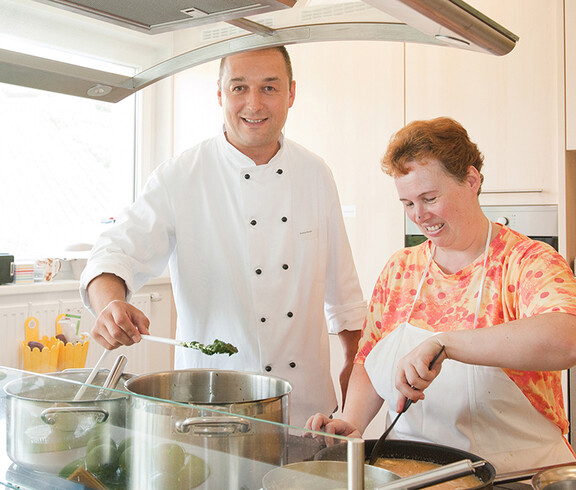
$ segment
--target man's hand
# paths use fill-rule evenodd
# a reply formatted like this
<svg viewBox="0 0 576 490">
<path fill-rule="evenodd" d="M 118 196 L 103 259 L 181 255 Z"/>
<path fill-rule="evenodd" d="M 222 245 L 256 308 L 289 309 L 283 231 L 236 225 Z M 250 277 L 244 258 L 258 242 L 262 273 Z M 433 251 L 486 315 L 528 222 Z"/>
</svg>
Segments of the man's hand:
<svg viewBox="0 0 576 490">
<path fill-rule="evenodd" d="M 91 305 L 94 310 L 98 315 L 94 326 L 91 331 L 91 336 L 100 344 L 108 350 L 117 348 L 122 345 L 131 345 L 141 340 L 141 334 L 149 334 L 149 319 L 138 309 L 126 301 L 126 285 L 123 279 L 113 274 L 105 273 L 93 279 L 88 286 L 87 290 Z"/>
<path fill-rule="evenodd" d="M 149 319 L 145 316 L 143 312 L 125 301 L 117 300 L 112 300 L 100 313 L 91 331 L 91 336 L 100 344 L 108 350 L 117 348 L 123 345 L 131 345 L 140 341 L 142 334 L 149 334 Z"/>
</svg>

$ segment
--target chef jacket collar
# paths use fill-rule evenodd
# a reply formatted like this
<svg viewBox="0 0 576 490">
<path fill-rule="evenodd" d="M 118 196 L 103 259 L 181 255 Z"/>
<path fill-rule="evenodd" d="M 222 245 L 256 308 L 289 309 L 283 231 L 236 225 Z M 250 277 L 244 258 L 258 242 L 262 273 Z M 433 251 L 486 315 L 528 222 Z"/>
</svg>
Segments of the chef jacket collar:
<svg viewBox="0 0 576 490">
<path fill-rule="evenodd" d="M 225 134 L 227 130 L 223 124 L 222 130 L 218 137 L 225 151 L 227 151 L 232 158 L 233 161 L 238 162 L 240 167 L 257 166 L 255 162 L 232 145 L 227 139 Z M 280 147 L 278 151 L 270 160 L 266 165 L 270 165 L 280 158 L 284 148 L 283 142 L 285 134 L 281 133 L 278 140 Z"/>
</svg>

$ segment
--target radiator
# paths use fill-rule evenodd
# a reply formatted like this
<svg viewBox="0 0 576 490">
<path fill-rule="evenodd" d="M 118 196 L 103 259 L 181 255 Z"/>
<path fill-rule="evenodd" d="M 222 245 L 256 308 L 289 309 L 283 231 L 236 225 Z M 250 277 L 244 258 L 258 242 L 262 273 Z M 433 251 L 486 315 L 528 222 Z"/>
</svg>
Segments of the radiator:
<svg viewBox="0 0 576 490">
<path fill-rule="evenodd" d="M 85 308 L 80 300 L 65 300 L 43 301 L 0 305 L 0 335 L 3 340 L 0 343 L 0 365 L 14 368 L 23 369 L 21 344 L 25 337 L 25 322 L 28 317 L 38 318 L 40 338 L 45 335 L 49 337 L 56 335 L 56 321 L 60 314 L 70 314 L 80 316 L 80 332 L 89 332 L 95 321 L 93 315 Z M 153 343 L 142 342 L 137 345 L 113 350 L 107 357 L 107 362 L 103 363 L 104 368 L 111 366 L 115 358 L 120 354 L 125 354 L 129 360 L 125 371 L 135 374 L 170 368 L 173 355 L 168 347 Z M 133 297 L 131 303 L 143 312 L 152 322 L 155 318 L 153 306 L 162 300 L 162 294 L 153 292 L 148 294 L 138 294 Z M 99 345 L 91 339 L 86 363 L 86 367 L 93 367 L 105 349 Z M 168 332 L 152 332 L 158 335 L 170 335 L 169 329 Z M 161 322 L 169 322 L 169 318 L 162 318 Z"/>
</svg>

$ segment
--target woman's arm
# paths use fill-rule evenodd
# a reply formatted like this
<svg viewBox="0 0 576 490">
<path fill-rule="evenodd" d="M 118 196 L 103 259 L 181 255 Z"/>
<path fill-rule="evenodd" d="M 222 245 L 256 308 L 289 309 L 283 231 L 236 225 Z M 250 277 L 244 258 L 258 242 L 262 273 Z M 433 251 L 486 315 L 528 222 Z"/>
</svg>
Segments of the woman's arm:
<svg viewBox="0 0 576 490">
<path fill-rule="evenodd" d="M 469 364 L 489 366 L 528 371 L 553 371 L 567 369 L 576 365 L 576 316 L 567 313 L 551 312 L 526 318 L 491 327 L 472 330 L 447 332 L 437 335 L 438 341 L 445 345 L 448 358 Z"/>
<path fill-rule="evenodd" d="M 410 398 L 414 402 L 425 398 L 424 390 L 428 387 L 439 373 L 443 361 L 448 358 L 467 364 L 497 367 L 525 371 L 557 371 L 570 368 L 576 364 L 576 316 L 567 313 L 556 312 L 537 315 L 495 326 L 471 330 L 450 331 L 435 335 L 420 344 L 400 360 L 395 380 L 395 386 L 401 394 L 398 401 L 397 410 L 404 406 L 406 398 Z M 433 370 L 426 369 L 428 364 L 441 347 L 445 345 L 445 353 L 438 359 Z"/>
<path fill-rule="evenodd" d="M 341 419 L 331 419 L 322 414 L 317 414 L 311 417 L 306 424 L 306 428 L 331 434 L 336 434 L 351 437 L 360 437 L 368 425 L 378 412 L 382 405 L 383 401 L 381 397 L 375 391 L 363 365 L 361 364 L 355 364 L 352 371 L 348 388 L 345 408 Z"/>
</svg>

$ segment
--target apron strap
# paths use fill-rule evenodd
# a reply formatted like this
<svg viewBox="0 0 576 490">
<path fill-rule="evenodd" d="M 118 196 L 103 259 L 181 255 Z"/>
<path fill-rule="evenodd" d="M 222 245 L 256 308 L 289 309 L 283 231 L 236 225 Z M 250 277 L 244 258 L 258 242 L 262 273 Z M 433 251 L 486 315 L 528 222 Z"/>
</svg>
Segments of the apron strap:
<svg viewBox="0 0 576 490">
<path fill-rule="evenodd" d="M 430 257 L 424 270 L 418 287 L 416 292 L 415 297 L 410 310 L 408 316 L 405 321 L 409 322 L 413 312 L 416 302 L 418 299 L 425 280 L 427 276 L 435 251 L 435 246 L 432 242 L 431 246 Z"/>
<path fill-rule="evenodd" d="M 489 248 L 491 240 L 492 228 L 492 224 L 490 220 L 488 220 L 489 224 L 488 231 L 486 238 L 484 253 L 484 258 L 482 276 L 481 282 L 479 287 L 478 296 L 475 313 L 473 329 L 476 328 L 481 302 L 484 284 L 487 271 L 486 267 L 487 265 Z M 430 256 L 424 271 L 423 272 L 414 300 L 405 322 L 409 322 L 413 312 L 416 303 L 418 299 L 425 280 L 429 271 L 430 266 L 436 250 L 435 246 L 432 242 L 431 247 Z"/>
<path fill-rule="evenodd" d="M 492 230 L 492 224 L 490 220 L 489 221 L 488 234 L 487 234 L 485 247 L 482 277 L 478 293 L 478 299 L 477 299 L 475 315 L 474 320 L 473 329 L 477 329 L 476 328 L 483 292 L 483 288 L 487 271 L 486 265 L 487 267 L 488 256 L 490 241 Z"/>
</svg>

